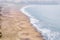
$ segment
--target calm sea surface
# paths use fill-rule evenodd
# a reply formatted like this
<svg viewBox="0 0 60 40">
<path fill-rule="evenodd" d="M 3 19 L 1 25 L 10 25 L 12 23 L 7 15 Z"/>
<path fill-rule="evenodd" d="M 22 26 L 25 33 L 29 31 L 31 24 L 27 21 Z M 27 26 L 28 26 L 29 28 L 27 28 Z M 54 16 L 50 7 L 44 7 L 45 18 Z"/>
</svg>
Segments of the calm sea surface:
<svg viewBox="0 0 60 40">
<path fill-rule="evenodd" d="M 60 40 L 60 5 L 30 5 L 24 8 L 24 11 L 28 13 L 28 15 L 31 15 L 32 16 L 31 18 L 33 25 L 36 25 L 37 30 L 37 29 L 42 32 L 42 35 L 44 36 L 45 39 L 47 40 Z M 33 17 L 33 18 L 32 18 Z"/>
</svg>

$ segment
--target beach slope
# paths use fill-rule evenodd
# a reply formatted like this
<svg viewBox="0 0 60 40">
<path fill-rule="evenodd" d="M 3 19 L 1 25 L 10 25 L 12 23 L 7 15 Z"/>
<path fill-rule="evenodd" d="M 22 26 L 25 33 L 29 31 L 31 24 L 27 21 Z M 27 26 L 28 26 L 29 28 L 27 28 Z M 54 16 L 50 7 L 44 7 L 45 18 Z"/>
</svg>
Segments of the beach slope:
<svg viewBox="0 0 60 40">
<path fill-rule="evenodd" d="M 0 39 L 1 40 L 43 40 L 43 38 L 41 34 L 42 33 L 40 33 L 35 29 L 37 28 L 34 28 L 32 24 L 30 22 L 29 17 L 24 14 L 20 11 L 15 9 L 10 9 L 9 11 L 11 12 L 6 12 L 6 11 L 2 13 L 1 13 L 0 17 L 1 21 L 0 19 L 1 23 L 1 24 L 0 28 L 1 26 L 0 31 L 2 35 Z M 6 14 L 5 15 L 5 13 L 6 13 Z"/>
</svg>

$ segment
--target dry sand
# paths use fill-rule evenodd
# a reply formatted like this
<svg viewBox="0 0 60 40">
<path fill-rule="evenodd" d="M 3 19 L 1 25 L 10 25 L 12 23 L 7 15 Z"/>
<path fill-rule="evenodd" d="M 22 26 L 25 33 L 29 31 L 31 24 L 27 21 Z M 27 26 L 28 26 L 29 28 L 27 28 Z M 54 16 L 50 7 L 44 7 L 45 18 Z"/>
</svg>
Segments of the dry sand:
<svg viewBox="0 0 60 40">
<path fill-rule="evenodd" d="M 12 10 L 8 13 L 7 11 L 5 16 L 5 14 L 0 15 L 0 28 L 1 26 L 0 31 L 2 33 L 2 37 L 1 35 L 0 40 L 44 40 L 41 34 L 42 33 L 40 33 L 35 29 L 37 28 L 34 28 L 32 24 L 31 24 L 29 19 L 28 16 L 25 15 L 21 12 L 17 10 L 14 9 Z"/>
</svg>

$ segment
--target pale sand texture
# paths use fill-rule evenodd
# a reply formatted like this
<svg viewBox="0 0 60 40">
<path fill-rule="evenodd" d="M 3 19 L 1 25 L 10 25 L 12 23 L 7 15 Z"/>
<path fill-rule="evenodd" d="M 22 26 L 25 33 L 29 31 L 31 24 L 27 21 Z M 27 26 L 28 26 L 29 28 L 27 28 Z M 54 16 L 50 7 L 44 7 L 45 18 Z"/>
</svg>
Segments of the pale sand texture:
<svg viewBox="0 0 60 40">
<path fill-rule="evenodd" d="M 0 32 L 2 32 L 2 37 L 0 38 L 0 40 L 43 40 L 43 38 L 42 36 L 41 33 L 38 32 L 36 29 L 36 28 L 33 27 L 33 25 L 30 23 L 30 21 L 28 17 L 29 17 L 23 14 L 23 13 L 17 10 L 13 9 L 11 11 L 6 13 L 6 15 L 5 14 L 2 14 L 2 16 L 0 16 L 0 19 L 2 19 L 0 20 L 1 22 L 0 22 L 1 23 L 1 29 L 0 29 Z M 2 21 L 1 20 L 2 20 Z"/>
</svg>

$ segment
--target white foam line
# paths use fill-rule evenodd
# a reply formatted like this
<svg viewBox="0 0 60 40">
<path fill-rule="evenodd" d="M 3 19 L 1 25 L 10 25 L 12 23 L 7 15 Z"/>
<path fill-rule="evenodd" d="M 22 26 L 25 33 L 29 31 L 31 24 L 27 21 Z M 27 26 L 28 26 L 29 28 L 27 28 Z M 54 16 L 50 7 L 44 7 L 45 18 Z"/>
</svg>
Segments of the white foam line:
<svg viewBox="0 0 60 40">
<path fill-rule="evenodd" d="M 40 21 L 38 20 L 37 22 L 37 19 L 36 19 L 27 12 L 26 13 L 25 8 L 27 8 L 32 6 L 34 5 L 28 5 L 30 6 L 26 6 L 19 11 L 21 11 L 25 14 L 30 17 L 30 20 L 33 25 L 37 30 L 37 31 L 42 33 L 43 37 L 44 35 L 44 33 L 50 33 L 50 30 L 46 29 L 42 29 L 37 26 L 39 25 L 34 24 Z"/>
<path fill-rule="evenodd" d="M 35 23 L 40 21 L 36 19 L 27 12 L 26 13 L 25 9 L 32 6 L 36 6 L 34 5 L 31 5 L 23 7 L 20 11 L 21 11 L 25 14 L 30 17 L 30 20 L 32 24 L 36 27 L 38 31 L 43 30 L 39 28 L 38 25 L 35 24 Z"/>
<path fill-rule="evenodd" d="M 38 22 L 40 21 L 36 19 L 27 12 L 24 10 L 29 7 L 35 6 L 37 5 L 30 5 L 26 6 L 19 10 L 21 11 L 25 14 L 30 17 L 31 22 L 36 28 L 40 30 L 40 28 L 36 27 L 39 26 L 34 23 Z"/>
<path fill-rule="evenodd" d="M 40 21 L 38 20 L 37 22 L 37 19 L 36 19 L 27 12 L 26 13 L 25 8 L 31 7 L 32 6 L 36 6 L 34 5 L 28 5 L 30 6 L 26 6 L 19 11 L 21 11 L 25 14 L 30 17 L 30 20 L 31 22 L 34 26 L 34 28 L 35 26 L 38 31 L 39 33 L 40 31 L 46 40 L 54 40 L 55 37 L 54 36 L 58 35 L 57 36 L 60 34 L 60 33 L 58 34 L 57 32 L 57 34 L 48 29 L 44 28 L 42 28 L 42 29 L 37 26 L 39 25 L 34 24 Z M 46 39 L 45 35 L 46 36 L 49 38 Z M 52 35 L 53 37 L 51 37 Z"/>
<path fill-rule="evenodd" d="M 40 21 L 36 19 L 32 16 L 30 16 L 32 15 L 28 13 L 25 9 L 29 7 L 33 6 L 35 5 L 29 5 L 27 6 L 26 6 L 20 9 L 20 11 L 22 11 L 26 16 L 27 14 L 28 18 L 29 16 L 32 23 L 35 19 L 35 23 L 36 22 Z"/>
<path fill-rule="evenodd" d="M 24 10 L 28 7 L 30 6 L 26 6 L 20 9 L 20 11 L 21 11 L 25 14 L 30 17 L 32 17 L 29 13 Z"/>
<path fill-rule="evenodd" d="M 34 23 L 38 22 L 40 21 L 36 19 L 27 12 L 24 10 L 29 7 L 36 6 L 34 5 L 29 5 L 27 6 L 26 6 L 20 9 L 20 11 L 21 11 L 25 14 L 30 17 L 30 20 L 32 24 L 36 27 L 39 32 L 41 30 L 36 26 L 39 26 Z"/>
<path fill-rule="evenodd" d="M 33 7 L 37 5 L 29 5 L 27 6 L 26 6 L 20 9 L 20 11 L 21 11 L 25 14 L 30 17 L 32 17 L 29 13 L 24 10 L 29 7 L 30 7 L 34 6 Z"/>
</svg>

